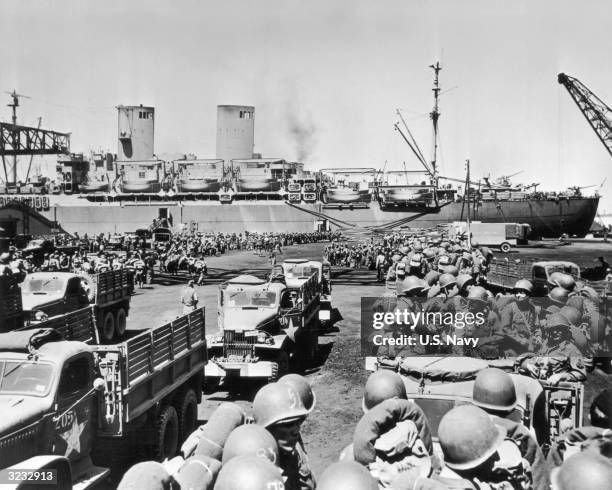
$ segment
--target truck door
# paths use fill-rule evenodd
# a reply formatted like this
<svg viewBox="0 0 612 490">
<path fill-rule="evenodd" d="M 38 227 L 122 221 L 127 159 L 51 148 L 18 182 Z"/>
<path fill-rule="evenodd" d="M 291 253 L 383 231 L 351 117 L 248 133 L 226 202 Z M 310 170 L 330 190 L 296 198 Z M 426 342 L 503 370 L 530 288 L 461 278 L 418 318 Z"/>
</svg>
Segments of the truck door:
<svg viewBox="0 0 612 490">
<path fill-rule="evenodd" d="M 93 439 L 97 417 L 95 402 L 97 395 L 94 391 L 85 396 L 92 388 L 93 384 L 94 373 L 91 356 L 87 353 L 76 355 L 65 363 L 60 376 L 56 400 L 56 415 L 53 420 L 55 431 L 53 449 L 54 454 L 63 455 L 73 461 L 77 461 L 84 457 L 89 455 L 93 444 Z"/>
<path fill-rule="evenodd" d="M 64 313 L 72 312 L 78 309 L 87 305 L 88 301 L 83 304 L 83 290 L 80 279 L 76 277 L 74 277 L 68 280 L 64 300 Z M 86 301 L 86 295 L 85 298 Z"/>
</svg>

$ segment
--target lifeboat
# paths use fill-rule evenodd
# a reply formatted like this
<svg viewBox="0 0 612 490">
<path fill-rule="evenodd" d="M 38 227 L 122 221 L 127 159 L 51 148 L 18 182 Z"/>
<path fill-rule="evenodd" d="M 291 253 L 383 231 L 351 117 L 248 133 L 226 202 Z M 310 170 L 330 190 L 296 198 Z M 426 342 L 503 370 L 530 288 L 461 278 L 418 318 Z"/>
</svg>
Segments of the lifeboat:
<svg viewBox="0 0 612 490">
<path fill-rule="evenodd" d="M 327 189 L 327 203 L 346 203 L 367 202 L 371 201 L 368 189 L 358 190 L 348 187 L 339 187 L 335 188 L 331 188 Z"/>
<path fill-rule="evenodd" d="M 179 179 L 177 183 L 177 187 L 179 192 L 187 193 L 192 192 L 218 192 L 222 184 L 217 179 L 211 178 L 203 178 L 201 179 Z"/>
<path fill-rule="evenodd" d="M 272 192 L 280 190 L 280 183 L 277 179 L 269 178 L 240 178 L 236 180 L 236 188 L 237 192 Z"/>
</svg>

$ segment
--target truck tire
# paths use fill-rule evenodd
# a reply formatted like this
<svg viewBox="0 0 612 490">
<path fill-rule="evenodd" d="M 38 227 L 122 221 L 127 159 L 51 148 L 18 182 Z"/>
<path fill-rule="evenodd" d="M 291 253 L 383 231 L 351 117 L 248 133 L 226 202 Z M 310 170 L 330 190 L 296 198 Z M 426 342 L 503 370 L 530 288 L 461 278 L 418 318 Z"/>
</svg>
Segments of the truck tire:
<svg viewBox="0 0 612 490">
<path fill-rule="evenodd" d="M 171 459 L 177 453 L 179 438 L 179 424 L 176 409 L 171 405 L 167 405 L 160 410 L 157 420 L 155 438 L 153 446 L 153 456 L 155 460 L 161 462 L 165 459 Z"/>
<path fill-rule="evenodd" d="M 101 316 L 102 320 L 102 324 L 99 326 L 100 334 L 102 341 L 108 343 L 112 342 L 115 334 L 115 319 L 113 313 L 110 311 L 105 311 Z"/>
<path fill-rule="evenodd" d="M 118 341 L 125 335 L 126 327 L 126 313 L 125 308 L 121 307 L 116 311 L 115 322 L 115 336 Z"/>
<path fill-rule="evenodd" d="M 289 357 L 287 351 L 283 351 L 279 353 L 277 361 L 271 363 L 271 374 L 268 380 L 270 383 L 275 382 L 283 376 L 289 372 Z"/>
<path fill-rule="evenodd" d="M 175 406 L 178 415 L 179 435 L 179 441 L 183 442 L 190 434 L 196 430 L 198 418 L 198 411 L 197 396 L 193 389 L 189 388 L 176 400 L 177 404 Z"/>
<path fill-rule="evenodd" d="M 503 242 L 500 246 L 500 250 L 504 253 L 509 253 L 511 250 L 511 245 L 507 242 Z"/>
</svg>

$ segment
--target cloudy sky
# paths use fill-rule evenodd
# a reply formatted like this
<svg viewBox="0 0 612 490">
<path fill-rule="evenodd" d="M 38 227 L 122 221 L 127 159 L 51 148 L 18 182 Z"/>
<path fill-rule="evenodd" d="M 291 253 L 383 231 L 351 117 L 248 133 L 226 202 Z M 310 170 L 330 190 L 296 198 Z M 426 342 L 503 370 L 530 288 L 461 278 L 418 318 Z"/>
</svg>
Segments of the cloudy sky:
<svg viewBox="0 0 612 490">
<path fill-rule="evenodd" d="M 579 79 L 604 101 L 612 106 L 612 36 L 612 9 L 608 1 L 522 0 L 379 1 L 339 0 L 178 1 L 142 0 L 93 2 L 80 0 L 24 1 L 0 0 L 0 26 L 3 44 L 0 54 L 0 91 L 16 89 L 32 98 L 23 102 L 19 115 L 23 124 L 36 125 L 38 116 L 43 116 L 43 127 L 72 132 L 72 151 L 104 148 L 116 152 L 116 104 L 141 104 L 156 106 L 155 153 L 192 152 L 202 158 L 215 157 L 216 105 L 241 104 L 256 106 L 256 151 L 266 156 L 305 161 L 307 168 L 342 167 L 383 167 L 400 170 L 403 164 L 416 169 L 418 164 L 393 127 L 399 107 L 426 156 L 431 154 L 431 127 L 428 117 L 432 104 L 432 63 L 439 60 L 444 67 L 441 73 L 440 166 L 444 174 L 463 177 L 465 159 L 470 159 L 473 176 L 496 176 L 523 171 L 516 181 L 541 183 L 540 189 L 562 189 L 570 185 L 599 185 L 610 174 L 600 192 L 605 196 L 599 210 L 612 210 L 612 160 L 556 76 L 561 71 Z M 0 121 L 10 120 L 9 97 L 1 94 Z"/>
</svg>

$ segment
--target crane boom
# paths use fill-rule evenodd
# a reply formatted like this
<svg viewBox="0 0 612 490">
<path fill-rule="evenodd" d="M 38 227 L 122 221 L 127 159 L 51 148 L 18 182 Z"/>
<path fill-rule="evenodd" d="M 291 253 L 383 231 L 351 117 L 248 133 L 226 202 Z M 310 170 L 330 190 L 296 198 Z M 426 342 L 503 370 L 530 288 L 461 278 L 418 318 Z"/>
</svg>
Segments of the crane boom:
<svg viewBox="0 0 612 490">
<path fill-rule="evenodd" d="M 599 138 L 606 148 L 609 154 L 612 156 L 612 110 L 582 83 L 577 79 L 569 76 L 561 72 L 558 76 L 558 83 L 565 87 Z"/>
</svg>

